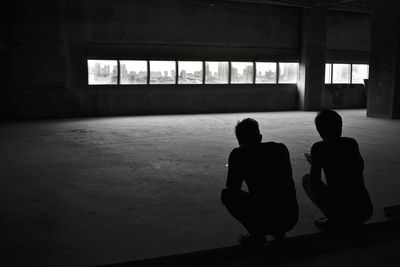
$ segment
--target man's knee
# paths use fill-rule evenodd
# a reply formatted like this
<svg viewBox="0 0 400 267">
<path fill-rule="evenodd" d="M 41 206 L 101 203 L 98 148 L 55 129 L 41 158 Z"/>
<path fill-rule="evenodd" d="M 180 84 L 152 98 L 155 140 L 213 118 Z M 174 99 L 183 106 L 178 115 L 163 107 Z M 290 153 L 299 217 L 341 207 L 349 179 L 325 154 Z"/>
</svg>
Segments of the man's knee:
<svg viewBox="0 0 400 267">
<path fill-rule="evenodd" d="M 232 191 L 227 189 L 223 189 L 221 192 L 221 202 L 226 206 L 230 206 L 235 205 L 240 202 L 245 202 L 246 198 L 248 194 L 245 193 L 241 191 Z"/>
<path fill-rule="evenodd" d="M 221 194 L 221 201 L 223 205 L 227 206 L 230 201 L 231 197 L 230 196 L 230 192 L 226 189 L 222 189 Z"/>
</svg>

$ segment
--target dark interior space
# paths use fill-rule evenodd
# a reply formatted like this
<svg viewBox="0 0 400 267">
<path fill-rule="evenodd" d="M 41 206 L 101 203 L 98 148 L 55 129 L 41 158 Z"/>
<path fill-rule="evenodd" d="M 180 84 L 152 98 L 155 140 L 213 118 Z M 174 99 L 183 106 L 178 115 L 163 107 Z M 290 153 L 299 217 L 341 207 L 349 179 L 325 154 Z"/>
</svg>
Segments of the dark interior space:
<svg viewBox="0 0 400 267">
<path fill-rule="evenodd" d="M 0 76 L 2 80 L 0 88 L 0 226 L 1 266 L 98 266 L 112 264 L 119 266 L 158 266 L 171 264 L 178 266 L 338 266 L 388 266 L 399 260 L 399 212 L 394 207 L 400 204 L 400 158 L 400 2 L 392 0 L 96 0 L 3 0 L 0 4 Z M 256 252 L 243 251 L 234 238 L 245 230 L 243 226 L 232 218 L 221 203 L 220 194 L 226 183 L 230 151 L 239 145 L 234 125 L 247 117 L 258 121 L 263 142 L 272 141 L 285 144 L 289 153 L 299 212 L 297 224 L 286 235 L 283 243 L 275 242 Z M 356 139 L 364 164 L 363 175 L 373 206 L 374 213 L 363 226 L 365 239 L 355 241 L 344 232 L 333 234 L 324 232 L 312 223 L 323 215 L 305 193 L 302 177 L 311 170 L 303 154 L 311 153 L 311 146 L 322 138 L 313 124 L 317 112 L 326 109 L 335 110 L 343 120 L 343 136 Z M 266 234 L 267 242 L 275 235 Z"/>
</svg>

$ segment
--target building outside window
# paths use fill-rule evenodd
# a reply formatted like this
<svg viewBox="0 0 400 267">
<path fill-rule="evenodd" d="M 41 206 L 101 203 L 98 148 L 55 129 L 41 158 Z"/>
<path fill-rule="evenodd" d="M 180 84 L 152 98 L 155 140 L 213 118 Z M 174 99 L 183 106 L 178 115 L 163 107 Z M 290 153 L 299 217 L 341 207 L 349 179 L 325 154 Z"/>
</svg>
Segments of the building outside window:
<svg viewBox="0 0 400 267">
<path fill-rule="evenodd" d="M 215 62 L 209 61 L 211 62 L 205 62 L 205 83 L 208 84 L 227 84 L 229 79 L 229 62 L 225 61 L 226 62 Z"/>
<path fill-rule="evenodd" d="M 332 77 L 332 83 L 350 84 L 350 64 L 332 64 L 332 72 L 333 70 Z"/>
<path fill-rule="evenodd" d="M 287 63 L 281 62 L 279 62 L 279 78 L 278 82 L 281 83 L 297 83 L 298 79 L 298 71 L 299 67 L 298 63 L 291 63 L 285 62 Z"/>
<path fill-rule="evenodd" d="M 175 61 L 150 61 L 150 84 L 175 84 L 176 82 L 176 66 Z"/>
<path fill-rule="evenodd" d="M 178 61 L 178 83 L 181 84 L 202 84 L 203 82 L 203 65 L 202 61 Z"/>
<path fill-rule="evenodd" d="M 259 84 L 270 83 L 276 83 L 276 78 L 277 63 L 275 62 L 256 62 L 256 79 L 255 83 Z"/>
<path fill-rule="evenodd" d="M 117 68 L 118 64 L 117 60 L 87 60 L 88 70 L 88 84 L 91 85 L 114 84 L 118 84 L 118 72 Z"/>
<path fill-rule="evenodd" d="M 231 83 L 234 84 L 249 84 L 253 83 L 253 62 L 231 62 Z"/>
<path fill-rule="evenodd" d="M 352 79 L 351 83 L 356 84 L 362 84 L 364 83 L 364 79 L 368 79 L 369 73 L 369 66 L 366 64 L 353 64 L 352 67 Z"/>
<path fill-rule="evenodd" d="M 332 72 L 331 74 L 332 68 L 332 64 L 328 63 L 329 64 L 325 64 L 325 83 L 328 84 L 332 83 Z"/>
<path fill-rule="evenodd" d="M 147 61 L 143 60 L 133 60 L 127 61 L 121 60 L 120 63 L 120 83 L 123 84 L 147 84 Z"/>
</svg>

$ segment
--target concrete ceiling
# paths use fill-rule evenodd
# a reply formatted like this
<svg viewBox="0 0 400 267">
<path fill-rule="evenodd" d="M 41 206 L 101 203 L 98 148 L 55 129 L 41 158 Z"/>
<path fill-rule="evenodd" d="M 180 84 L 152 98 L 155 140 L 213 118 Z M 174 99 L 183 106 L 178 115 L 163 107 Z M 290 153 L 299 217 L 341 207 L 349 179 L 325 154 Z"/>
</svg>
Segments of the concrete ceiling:
<svg viewBox="0 0 400 267">
<path fill-rule="evenodd" d="M 224 0 L 224 2 L 235 2 L 252 4 L 257 4 L 276 5 L 297 7 L 306 8 L 327 8 L 331 10 L 336 10 L 351 11 L 358 12 L 369 13 L 371 9 L 371 0 L 330 0 L 332 1 L 326 0 Z"/>
</svg>

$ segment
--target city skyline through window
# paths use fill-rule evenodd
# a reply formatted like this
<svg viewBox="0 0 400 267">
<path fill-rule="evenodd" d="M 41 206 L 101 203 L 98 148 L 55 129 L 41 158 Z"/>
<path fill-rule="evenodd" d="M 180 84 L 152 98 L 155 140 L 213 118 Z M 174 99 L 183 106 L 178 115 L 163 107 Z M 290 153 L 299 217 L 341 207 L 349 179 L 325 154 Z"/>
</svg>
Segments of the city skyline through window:
<svg viewBox="0 0 400 267">
<path fill-rule="evenodd" d="M 186 61 L 164 60 L 97 60 L 87 59 L 88 75 L 88 85 L 115 85 L 119 84 L 124 85 L 170 84 L 254 84 L 297 83 L 298 75 L 298 62 L 263 62 L 221 61 Z M 354 80 L 359 82 L 368 76 L 368 65 L 363 64 L 359 64 L 359 68 L 354 70 Z M 279 77 L 277 80 L 277 69 L 279 67 Z"/>
<path fill-rule="evenodd" d="M 332 81 L 331 82 L 332 74 L 331 76 L 332 72 L 331 74 L 332 68 L 332 64 L 325 64 L 325 83 L 331 83 Z"/>
<path fill-rule="evenodd" d="M 332 83 L 336 83 L 349 84 L 350 82 L 350 64 L 333 64 L 332 69 Z"/>
<path fill-rule="evenodd" d="M 135 60 L 125 61 L 121 60 L 120 63 L 120 83 L 123 84 L 147 84 L 147 61 L 143 60 Z"/>
<path fill-rule="evenodd" d="M 369 77 L 369 66 L 366 64 L 353 64 L 352 67 L 352 79 L 351 83 L 356 84 L 362 84 L 364 83 L 364 79 L 368 79 Z"/>
<path fill-rule="evenodd" d="M 247 83 L 253 83 L 253 62 L 231 62 L 231 83 L 234 84 Z"/>
<path fill-rule="evenodd" d="M 178 61 L 178 84 L 202 84 L 203 80 L 203 65 L 202 61 Z"/>
<path fill-rule="evenodd" d="M 116 60 L 89 60 L 87 61 L 88 71 L 88 84 L 91 85 L 114 84 L 118 84 L 118 61 Z"/>
<path fill-rule="evenodd" d="M 286 62 L 280 62 L 279 65 L 279 78 L 278 83 L 297 83 L 298 79 L 298 63 Z"/>
<path fill-rule="evenodd" d="M 231 77 L 231 83 L 236 84 L 252 84 L 255 71 L 255 84 L 297 83 L 299 64 L 296 62 L 253 62 L 249 62 L 209 61 L 195 61 L 153 60 L 114 60 L 106 59 L 104 60 L 92 59 L 87 60 L 88 80 L 88 85 L 132 85 L 136 84 L 140 85 L 153 84 L 229 84 L 229 72 Z M 365 79 L 369 79 L 369 64 L 334 63 L 325 63 L 325 84 L 363 84 Z M 277 68 L 279 68 L 279 77 L 277 82 Z M 179 73 L 177 78 L 176 68 L 177 64 Z M 203 66 L 205 72 L 203 76 Z"/>
<path fill-rule="evenodd" d="M 206 69 L 205 76 L 205 83 L 208 84 L 227 84 L 229 80 L 229 62 L 227 61 L 223 61 L 221 62 L 205 62 L 205 71 Z"/>
<path fill-rule="evenodd" d="M 357 64 L 335 63 L 325 63 L 325 84 L 364 84 L 364 80 L 369 78 L 369 64 Z"/>
<path fill-rule="evenodd" d="M 175 84 L 176 82 L 176 65 L 175 61 L 150 61 L 150 84 Z"/>
<path fill-rule="evenodd" d="M 277 66 L 276 62 L 256 62 L 256 80 L 255 82 L 260 84 L 265 83 L 276 83 L 276 72 Z"/>
</svg>

